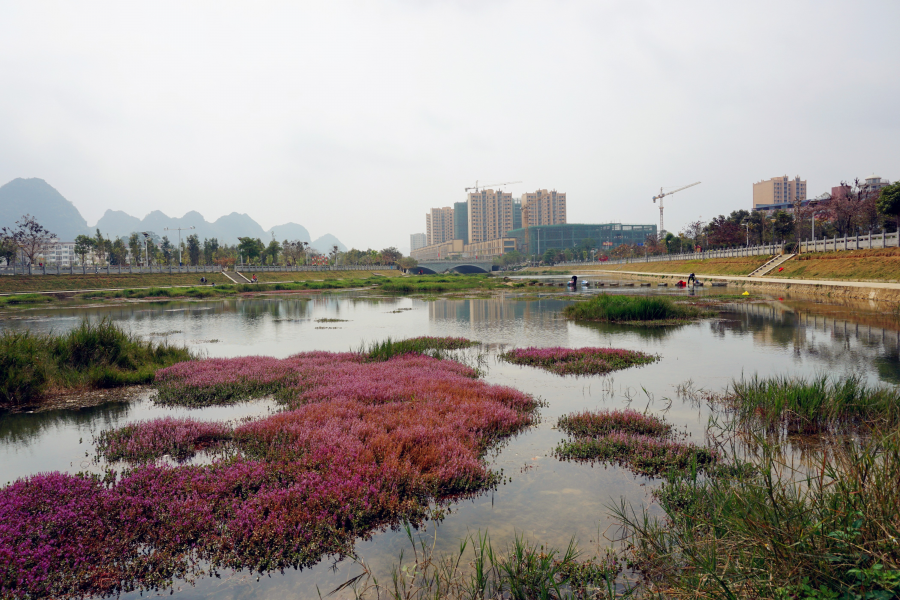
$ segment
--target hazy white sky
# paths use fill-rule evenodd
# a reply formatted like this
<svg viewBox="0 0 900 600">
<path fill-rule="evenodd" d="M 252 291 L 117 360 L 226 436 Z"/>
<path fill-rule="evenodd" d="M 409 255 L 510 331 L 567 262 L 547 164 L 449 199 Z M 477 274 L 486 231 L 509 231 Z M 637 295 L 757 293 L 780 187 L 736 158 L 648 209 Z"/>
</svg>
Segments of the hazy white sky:
<svg viewBox="0 0 900 600">
<path fill-rule="evenodd" d="M 607 2 L 405 1 L 389 2 L 53 2 L 0 0 L 0 184 L 16 177 L 42 177 L 73 202 L 92 225 L 109 207 L 141 217 L 155 208 L 175 217 L 196 209 L 211 220 L 233 211 L 248 213 L 265 227 L 289 221 L 300 222 L 316 237 L 329 231 L 349 245 L 408 248 L 410 233 L 423 231 L 426 210 L 465 199 L 463 188 L 476 182 L 523 181 L 506 188 L 515 194 L 548 187 L 567 192 L 569 222 L 657 223 L 658 211 L 650 198 L 662 187 L 704 182 L 668 200 L 665 225 L 676 232 L 688 221 L 750 207 L 753 182 L 782 174 L 805 177 L 814 196 L 843 180 L 875 174 L 894 180 L 900 176 L 900 1 Z"/>
</svg>

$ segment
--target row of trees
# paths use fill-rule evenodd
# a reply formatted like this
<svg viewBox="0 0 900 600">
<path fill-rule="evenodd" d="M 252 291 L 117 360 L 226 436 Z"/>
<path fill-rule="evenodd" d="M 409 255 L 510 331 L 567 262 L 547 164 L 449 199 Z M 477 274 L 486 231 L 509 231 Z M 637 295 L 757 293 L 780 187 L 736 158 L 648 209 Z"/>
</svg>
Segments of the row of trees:
<svg viewBox="0 0 900 600">
<path fill-rule="evenodd" d="M 667 239 L 672 244 L 684 246 L 684 241 L 707 248 L 716 248 L 787 241 L 800 241 L 805 239 L 851 235 L 871 232 L 896 231 L 900 220 L 900 181 L 879 190 L 871 190 L 857 180 L 850 184 L 843 182 L 835 197 L 804 205 L 798 199 L 791 210 L 782 210 L 768 215 L 758 211 L 736 210 L 728 216 L 720 215 L 707 223 L 698 221 L 690 224 L 680 233 L 677 241 L 670 233 Z"/>
<path fill-rule="evenodd" d="M 188 235 L 180 244 L 174 243 L 166 236 L 159 237 L 153 232 L 134 232 L 126 237 L 110 239 L 97 229 L 94 235 L 80 235 L 75 238 L 74 251 L 82 265 L 169 265 L 178 264 L 232 267 L 237 264 L 246 265 L 272 265 L 291 266 L 311 264 L 378 266 L 399 265 L 404 268 L 414 267 L 417 261 L 404 255 L 395 247 L 361 250 L 353 248 L 343 253 L 336 244 L 325 254 L 311 247 L 309 242 L 299 240 L 279 242 L 273 238 L 267 245 L 260 238 L 242 237 L 233 245 L 219 243 L 218 238 L 201 239 L 196 235 Z M 0 258 L 9 265 L 20 259 L 23 265 L 38 264 L 48 245 L 57 237 L 29 215 L 23 215 L 14 228 L 6 227 L 0 228 Z"/>
</svg>

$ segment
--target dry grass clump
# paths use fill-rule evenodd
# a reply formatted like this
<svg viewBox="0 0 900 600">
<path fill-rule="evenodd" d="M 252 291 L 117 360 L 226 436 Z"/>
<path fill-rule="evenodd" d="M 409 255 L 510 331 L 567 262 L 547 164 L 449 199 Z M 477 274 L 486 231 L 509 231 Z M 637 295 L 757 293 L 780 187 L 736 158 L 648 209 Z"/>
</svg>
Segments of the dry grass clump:
<svg viewBox="0 0 900 600">
<path fill-rule="evenodd" d="M 603 270 L 618 271 L 632 271 L 652 273 L 691 273 L 711 275 L 747 275 L 767 262 L 772 256 L 751 256 L 747 257 L 736 257 L 673 261 L 639 262 L 595 267 Z"/>
</svg>

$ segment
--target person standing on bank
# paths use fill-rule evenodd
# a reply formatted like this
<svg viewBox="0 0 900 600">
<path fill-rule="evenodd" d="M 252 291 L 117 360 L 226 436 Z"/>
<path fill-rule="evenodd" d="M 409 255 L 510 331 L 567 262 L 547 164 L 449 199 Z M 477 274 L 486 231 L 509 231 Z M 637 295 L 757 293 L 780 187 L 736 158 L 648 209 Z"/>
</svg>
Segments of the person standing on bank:
<svg viewBox="0 0 900 600">
<path fill-rule="evenodd" d="M 691 285 L 696 283 L 696 278 L 694 273 L 691 273 L 688 278 L 688 285 Z"/>
</svg>

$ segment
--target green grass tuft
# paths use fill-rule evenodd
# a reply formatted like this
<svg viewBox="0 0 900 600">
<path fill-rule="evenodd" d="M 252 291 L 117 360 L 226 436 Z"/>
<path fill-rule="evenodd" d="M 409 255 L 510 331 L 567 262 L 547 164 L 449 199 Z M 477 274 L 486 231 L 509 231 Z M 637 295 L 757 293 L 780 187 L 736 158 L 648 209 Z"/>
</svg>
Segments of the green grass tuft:
<svg viewBox="0 0 900 600">
<path fill-rule="evenodd" d="M 853 427 L 879 425 L 897 425 L 900 421 L 900 390 L 892 387 L 867 386 L 859 375 L 837 378 L 823 375 L 811 378 L 794 378 L 783 376 L 764 378 L 755 377 L 732 382 L 731 391 L 722 398 L 736 413 L 742 422 L 759 421 L 771 428 L 778 427 L 789 433 L 843 432 Z"/>
<path fill-rule="evenodd" d="M 33 404 L 49 391 L 64 391 L 68 389 L 105 388 L 150 383 L 156 370 L 191 358 L 190 352 L 185 348 L 144 341 L 106 319 L 95 324 L 85 321 L 78 327 L 64 334 L 39 334 L 7 331 L 0 334 L 0 408 L 15 408 Z"/>
<path fill-rule="evenodd" d="M 705 312 L 694 307 L 675 303 L 672 299 L 664 296 L 635 296 L 600 294 L 586 301 L 577 303 L 565 308 L 563 313 L 568 319 L 620 323 L 669 324 L 681 322 L 706 316 Z"/>
<path fill-rule="evenodd" d="M 900 596 L 900 432 L 895 428 L 876 433 L 866 439 L 848 438 L 821 451 L 808 468 L 793 464 L 778 442 L 772 443 L 763 434 L 750 438 L 748 447 L 734 455 L 731 476 L 724 475 L 724 470 L 711 477 L 670 478 L 655 494 L 665 515 L 657 518 L 645 508 L 637 511 L 623 500 L 611 509 L 629 534 L 625 541 L 630 550 L 629 563 L 644 574 L 646 581 L 674 598 L 884 599 Z"/>
<path fill-rule="evenodd" d="M 420 337 L 394 341 L 390 337 L 383 341 L 373 343 L 366 347 L 361 348 L 359 352 L 366 355 L 370 361 L 384 361 L 397 356 L 412 353 L 423 354 L 437 358 L 444 359 L 447 351 L 466 348 L 478 345 L 479 342 L 463 338 L 422 336 Z"/>
</svg>

